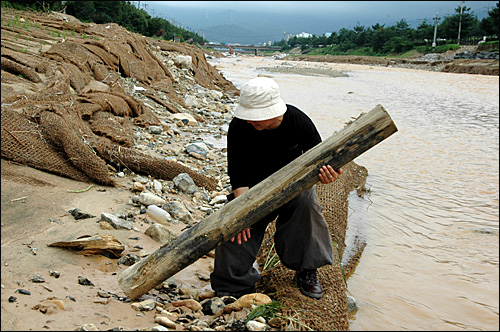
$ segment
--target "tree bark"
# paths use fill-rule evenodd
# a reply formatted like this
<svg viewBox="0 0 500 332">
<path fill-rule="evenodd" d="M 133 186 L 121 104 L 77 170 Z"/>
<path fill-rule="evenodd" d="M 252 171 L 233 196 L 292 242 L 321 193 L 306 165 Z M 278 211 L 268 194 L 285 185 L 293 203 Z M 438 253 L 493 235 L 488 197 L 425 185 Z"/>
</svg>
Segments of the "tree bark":
<svg viewBox="0 0 500 332">
<path fill-rule="evenodd" d="M 129 298 L 136 299 L 165 280 L 191 264 L 214 248 L 228 240 L 315 184 L 319 181 L 319 169 L 324 165 L 329 164 L 337 170 L 397 131 L 396 127 L 389 115 L 381 104 L 376 107 L 324 141 L 302 155 L 224 206 L 217 211 L 194 226 L 180 234 L 175 240 L 162 246 L 153 253 L 120 273 L 118 277 L 118 282 L 121 288 Z"/>
</svg>

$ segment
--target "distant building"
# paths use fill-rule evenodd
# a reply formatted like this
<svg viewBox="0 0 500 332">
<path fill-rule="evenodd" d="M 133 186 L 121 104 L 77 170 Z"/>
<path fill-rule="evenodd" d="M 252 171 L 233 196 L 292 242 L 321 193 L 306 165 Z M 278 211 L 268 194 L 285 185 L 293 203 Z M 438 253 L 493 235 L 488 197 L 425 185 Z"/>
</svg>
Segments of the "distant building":
<svg viewBox="0 0 500 332">
<path fill-rule="evenodd" d="M 308 32 L 303 32 L 301 33 L 296 35 L 296 37 L 301 38 L 308 38 L 313 37 L 313 34 L 307 33 Z"/>
</svg>

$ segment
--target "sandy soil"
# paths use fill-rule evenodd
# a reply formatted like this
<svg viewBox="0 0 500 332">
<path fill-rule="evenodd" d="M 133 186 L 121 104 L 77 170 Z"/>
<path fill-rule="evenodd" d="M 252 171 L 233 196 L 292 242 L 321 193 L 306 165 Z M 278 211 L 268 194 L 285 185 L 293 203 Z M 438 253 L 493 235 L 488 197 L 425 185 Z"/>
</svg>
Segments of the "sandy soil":
<svg viewBox="0 0 500 332">
<path fill-rule="evenodd" d="M 55 175 L 1 159 L 1 330 L 72 330 L 85 324 L 93 324 L 100 330 L 107 330 L 118 327 L 149 329 L 154 325 L 154 311 L 139 312 L 133 309 L 129 301 L 122 301 L 126 297 L 117 283 L 117 275 L 128 266 L 117 265 L 117 260 L 100 255 L 83 256 L 71 249 L 48 247 L 50 243 L 75 240 L 86 235 L 112 235 L 126 247 L 122 254 L 134 253 L 142 256 L 157 250 L 160 245 L 143 233 L 150 225 L 145 214 L 135 214 L 134 230 L 104 230 L 98 222 L 102 212 L 117 214 L 130 212 L 137 213 L 137 208 L 129 205 L 129 200 L 133 195 L 131 188 L 132 177 L 114 178 L 118 185 L 114 187 L 95 185 L 88 190 L 77 193 L 68 192 L 87 189 L 88 184 Z M 206 279 L 213 266 L 213 259 L 207 255 L 174 276 L 178 285 L 205 291 L 210 283 Z M 24 80 L 16 86 L 17 76 L 11 75 L 7 78 L 13 82 L 8 90 L 2 83 L 2 98 L 7 98 L 9 93 L 13 95 L 20 91 L 31 94 L 37 91 L 36 84 Z M 77 207 L 95 216 L 88 219 L 76 220 L 68 211 Z M 196 68 L 199 80 L 213 81 L 212 76 L 206 75 L 211 68 Z M 47 299 L 58 300 L 62 302 L 53 301 L 47 313 L 43 312 L 36 307 Z M 181 233 L 185 224 L 164 224 L 176 234 Z M 79 276 L 89 279 L 95 286 L 85 286 L 78 283 Z M 31 280 L 38 273 L 46 282 L 38 283 Z M 29 52 L 38 53 L 37 48 L 33 49 L 28 38 L 22 42 L 31 47 Z M 143 299 L 158 296 L 157 291 L 151 290 Z M 109 293 L 111 298 L 102 298 L 97 292 Z M 60 277 L 51 276 L 51 271 L 59 271 Z M 20 294 L 19 289 L 29 291 L 30 295 Z M 58 22 L 62 30 L 66 28 L 65 23 Z M 183 326 L 178 324 L 177 329 L 182 330 Z M 35 27 L 30 27 L 33 34 Z M 46 50 L 44 45 L 40 50 Z M 498 60 L 496 66 L 498 75 Z"/>
<path fill-rule="evenodd" d="M 107 300 L 98 296 L 98 291 L 108 292 L 126 298 L 118 284 L 116 276 L 128 266 L 117 265 L 117 260 L 100 255 L 83 256 L 71 249 L 48 247 L 50 243 L 73 240 L 84 235 L 111 234 L 125 246 L 124 255 L 130 252 L 139 253 L 133 246 L 140 245 L 145 252 L 153 252 L 159 248 L 159 244 L 143 233 L 151 225 L 144 222 L 146 215 L 138 215 L 133 225 L 140 231 L 116 230 L 103 230 L 97 222 L 102 212 L 117 213 L 138 209 L 126 204 L 133 193 L 125 188 L 130 178 L 116 179 L 120 186 L 112 187 L 96 185 L 89 190 L 79 193 L 71 193 L 67 191 L 87 189 L 87 184 L 47 173 L 29 167 L 13 164 L 2 159 L 1 170 L 1 248 L 2 252 L 1 259 L 1 330 L 73 330 L 78 326 L 92 323 L 102 331 L 119 326 L 131 328 L 150 328 L 155 325 L 153 312 L 137 312 L 130 305 L 111 297 L 106 305 L 101 302 Z M 208 275 L 214 262 L 211 257 L 205 256 L 174 276 L 178 283 L 201 290 L 209 284 L 202 280 L 196 275 Z M 58 309 L 53 313 L 43 313 L 32 308 L 52 296 L 64 302 L 64 310 Z M 97 217 L 77 220 L 67 211 L 77 207 Z M 78 276 L 87 278 L 96 286 L 83 286 L 78 283 Z M 45 279 L 45 283 L 36 283 L 29 280 L 37 273 Z M 168 229 L 180 234 L 182 225 L 167 224 Z M 50 276 L 49 271 L 60 271 L 60 278 Z M 18 294 L 17 289 L 28 290 L 32 295 Z M 12 296 L 18 298 L 14 303 L 7 300 Z"/>
</svg>

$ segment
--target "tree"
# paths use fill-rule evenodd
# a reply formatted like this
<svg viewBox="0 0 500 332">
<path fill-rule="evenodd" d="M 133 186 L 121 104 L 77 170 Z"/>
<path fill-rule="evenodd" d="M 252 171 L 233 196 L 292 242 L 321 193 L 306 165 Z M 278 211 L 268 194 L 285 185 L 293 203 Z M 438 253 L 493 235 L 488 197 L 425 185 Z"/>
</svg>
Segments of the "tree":
<svg viewBox="0 0 500 332">
<path fill-rule="evenodd" d="M 399 36 L 400 37 L 407 38 L 411 38 L 413 33 L 412 34 L 413 30 L 410 26 L 405 19 L 401 19 L 394 27 L 395 31 Z"/>
<path fill-rule="evenodd" d="M 354 49 L 356 46 L 355 42 L 356 34 L 353 30 L 345 29 L 347 28 L 343 28 L 339 30 L 339 40 L 338 45 L 340 50 L 344 52 L 351 50 L 349 49 Z"/>
<path fill-rule="evenodd" d="M 479 22 L 477 18 L 472 12 L 468 12 L 472 9 L 465 6 L 464 5 L 462 15 L 460 15 L 461 10 L 461 6 L 458 6 L 455 10 L 456 14 L 451 16 L 447 16 L 439 26 L 438 24 L 438 29 L 440 32 L 440 37 L 451 40 L 457 39 L 458 37 L 459 25 L 460 27 L 460 37 L 463 38 L 474 36 L 475 34 L 479 32 Z"/>
<path fill-rule="evenodd" d="M 47 0 L 49 1 L 29 0 L 18 0 L 14 1 L 2 1 L 2 7 L 4 6 L 22 10 L 27 7 L 39 11 L 61 11 L 64 7 L 61 1 L 55 1 Z"/>
<path fill-rule="evenodd" d="M 426 39 L 432 41 L 433 39 L 434 29 L 434 25 L 429 23 L 428 22 L 427 20 L 423 20 L 419 25 L 416 30 L 415 30 L 413 35 L 416 41 L 420 42 L 425 40 Z"/>
<path fill-rule="evenodd" d="M 388 27 L 390 28 L 381 27 L 374 31 L 372 39 L 370 44 L 373 49 L 374 52 L 379 53 L 387 53 L 391 51 L 392 47 L 392 44 L 391 46 L 387 45 L 385 45 L 390 39 L 396 36 L 396 34 L 394 28 Z"/>
<path fill-rule="evenodd" d="M 497 1 L 496 7 L 491 10 L 488 11 L 488 16 L 482 20 L 481 20 L 480 24 L 480 28 L 484 34 L 489 36 L 496 35 L 497 37 L 500 36 L 499 25 L 500 27 L 499 18 L 499 4 Z"/>
<path fill-rule="evenodd" d="M 83 22 L 91 22 L 96 14 L 96 10 L 94 6 L 94 1 L 83 1 L 79 2 L 75 1 L 71 1 L 67 3 L 66 12 L 69 14 L 78 18 Z"/>
<path fill-rule="evenodd" d="M 181 41 L 191 39 L 196 42 L 205 42 L 206 40 L 193 32 L 176 27 L 166 20 L 158 17 L 153 18 L 143 9 L 138 9 L 128 1 L 67 1 L 67 8 L 66 12 L 85 22 L 93 22 L 99 24 L 112 23 L 116 23 L 130 31 L 150 37 L 157 36 L 163 36 L 164 39 L 169 40 L 175 37 L 180 37 Z"/>
<path fill-rule="evenodd" d="M 362 26 L 358 23 L 353 29 L 355 33 L 355 38 L 354 43 L 355 43 L 357 47 L 363 47 L 367 45 L 371 37 L 371 30 L 367 29 L 363 26 Z"/>
</svg>

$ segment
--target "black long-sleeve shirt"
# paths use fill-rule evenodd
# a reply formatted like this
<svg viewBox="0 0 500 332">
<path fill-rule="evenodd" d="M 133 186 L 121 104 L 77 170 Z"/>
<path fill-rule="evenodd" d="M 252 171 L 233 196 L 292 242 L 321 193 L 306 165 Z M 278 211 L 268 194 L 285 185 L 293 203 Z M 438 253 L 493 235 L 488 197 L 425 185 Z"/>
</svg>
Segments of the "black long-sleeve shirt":
<svg viewBox="0 0 500 332">
<path fill-rule="evenodd" d="M 279 127 L 275 129 L 258 131 L 245 120 L 234 118 L 229 125 L 227 141 L 228 153 L 228 173 L 233 190 L 242 187 L 252 187 L 322 141 L 320 135 L 311 119 L 303 112 L 294 106 L 287 104 L 287 110 Z"/>
</svg>

